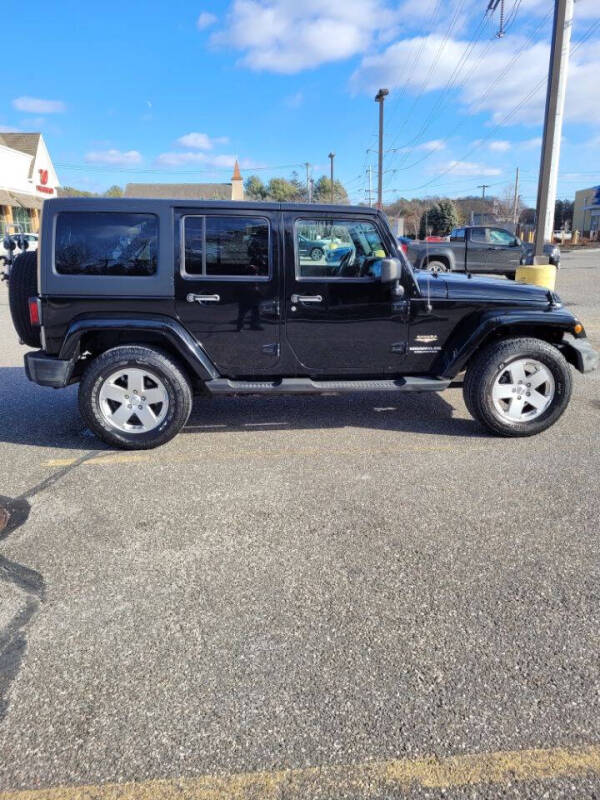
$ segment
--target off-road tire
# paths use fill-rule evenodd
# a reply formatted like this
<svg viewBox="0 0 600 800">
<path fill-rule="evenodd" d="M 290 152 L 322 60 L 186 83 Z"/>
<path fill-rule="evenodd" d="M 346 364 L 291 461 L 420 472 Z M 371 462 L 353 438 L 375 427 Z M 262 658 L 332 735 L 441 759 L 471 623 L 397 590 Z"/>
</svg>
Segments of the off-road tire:
<svg viewBox="0 0 600 800">
<path fill-rule="evenodd" d="M 569 402 L 572 389 L 572 380 L 569 365 L 558 349 L 543 340 L 528 337 L 504 339 L 493 343 L 482 350 L 468 366 L 463 386 L 463 394 L 466 406 L 474 418 L 493 433 L 508 437 L 520 437 L 534 435 L 548 428 L 556 422 L 565 410 Z M 492 386 L 500 371 L 504 369 L 509 362 L 521 358 L 532 358 L 546 366 L 551 373 L 555 383 L 555 393 L 550 405 L 540 416 L 530 421 L 520 422 L 508 422 L 497 414 L 492 398 Z"/>
<path fill-rule="evenodd" d="M 32 327 L 29 316 L 29 298 L 38 294 L 37 281 L 37 255 L 34 251 L 22 253 L 16 257 L 10 269 L 9 284 L 9 305 L 13 324 L 20 339 L 24 344 L 37 348 L 41 348 L 40 327 Z"/>
<path fill-rule="evenodd" d="M 101 439 L 108 444 L 122 449 L 134 450 L 155 448 L 169 441 L 182 429 L 189 417 L 192 407 L 192 389 L 184 368 L 167 353 L 160 350 L 140 345 L 126 345 L 110 349 L 93 359 L 85 371 L 79 387 L 79 407 L 82 418 L 90 429 Z M 157 428 L 148 432 L 126 432 L 120 431 L 111 426 L 102 413 L 99 402 L 99 394 L 105 379 L 119 369 L 131 367 L 149 370 L 160 378 L 167 391 L 169 404 L 166 416 Z"/>
</svg>

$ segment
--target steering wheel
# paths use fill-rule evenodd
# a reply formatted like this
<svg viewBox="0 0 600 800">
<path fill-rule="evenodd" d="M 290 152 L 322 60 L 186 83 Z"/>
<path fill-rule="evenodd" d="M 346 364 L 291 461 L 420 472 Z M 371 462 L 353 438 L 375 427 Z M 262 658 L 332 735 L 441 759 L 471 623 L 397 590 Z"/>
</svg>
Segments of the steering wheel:
<svg viewBox="0 0 600 800">
<path fill-rule="evenodd" d="M 336 269 L 332 274 L 339 277 L 346 275 L 348 277 L 352 277 L 354 276 L 347 275 L 345 271 L 350 265 L 351 260 L 354 254 L 352 250 L 349 250 L 341 259 Z"/>
</svg>

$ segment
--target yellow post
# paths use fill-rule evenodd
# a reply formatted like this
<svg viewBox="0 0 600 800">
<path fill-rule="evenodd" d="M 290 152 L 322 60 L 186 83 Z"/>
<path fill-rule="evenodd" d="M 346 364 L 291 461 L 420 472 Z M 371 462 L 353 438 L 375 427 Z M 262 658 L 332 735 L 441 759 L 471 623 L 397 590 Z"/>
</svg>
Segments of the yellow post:
<svg viewBox="0 0 600 800">
<path fill-rule="evenodd" d="M 520 282 L 544 287 L 552 290 L 555 288 L 557 268 L 553 265 L 548 264 L 544 265 L 525 265 L 517 267 L 515 279 Z"/>
</svg>

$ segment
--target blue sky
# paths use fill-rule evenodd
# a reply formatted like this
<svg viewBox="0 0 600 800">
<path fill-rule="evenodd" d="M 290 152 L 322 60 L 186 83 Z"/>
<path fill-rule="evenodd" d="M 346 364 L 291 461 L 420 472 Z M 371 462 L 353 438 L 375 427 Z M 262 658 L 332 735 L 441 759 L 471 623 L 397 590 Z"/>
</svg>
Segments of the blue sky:
<svg viewBox="0 0 600 800">
<path fill-rule="evenodd" d="M 521 169 L 523 199 L 530 205 L 535 198 L 553 0 L 505 0 L 508 27 L 504 38 L 496 38 L 498 15 L 485 17 L 488 0 L 228 0 L 216 2 L 133 0 L 127 3 L 31 0 L 27 3 L 8 1 L 2 18 L 18 21 L 22 41 L 14 29 L 3 41 L 3 79 L 0 90 L 0 130 L 42 130 L 62 183 L 96 191 L 131 181 L 229 181 L 234 158 L 238 156 L 244 176 L 256 171 L 265 178 L 304 171 L 303 162 L 313 163 L 315 177 L 328 170 L 328 152 L 336 152 L 336 174 L 344 181 L 353 200 L 365 200 L 368 164 L 375 166 L 377 111 L 373 98 L 379 85 L 391 88 L 386 107 L 385 197 L 476 193 L 478 184 L 490 183 L 489 193 L 502 193 L 513 180 L 516 165 Z M 577 0 L 558 196 L 571 197 L 576 189 L 600 183 L 600 103 L 597 90 L 600 71 L 600 3 L 596 0 Z"/>
</svg>

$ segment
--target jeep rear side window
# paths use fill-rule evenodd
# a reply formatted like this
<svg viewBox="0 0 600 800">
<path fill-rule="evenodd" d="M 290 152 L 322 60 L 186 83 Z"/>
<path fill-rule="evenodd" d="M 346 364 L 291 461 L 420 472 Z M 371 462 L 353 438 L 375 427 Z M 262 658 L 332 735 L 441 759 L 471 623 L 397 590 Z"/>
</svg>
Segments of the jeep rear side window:
<svg viewBox="0 0 600 800">
<path fill-rule="evenodd" d="M 372 222 L 359 219 L 328 220 L 324 219 L 301 219 L 296 221 L 296 274 L 299 279 L 321 279 L 374 280 L 380 276 L 380 261 L 389 254 L 376 227 Z"/>
<path fill-rule="evenodd" d="M 269 222 L 266 218 L 242 216 L 185 216 L 184 221 L 184 275 L 210 278 L 269 279 Z"/>
<path fill-rule="evenodd" d="M 62 212 L 57 216 L 55 239 L 55 268 L 57 273 L 69 275 L 124 276 L 150 276 L 157 272 L 158 232 L 158 218 L 152 214 L 112 212 Z"/>
</svg>

